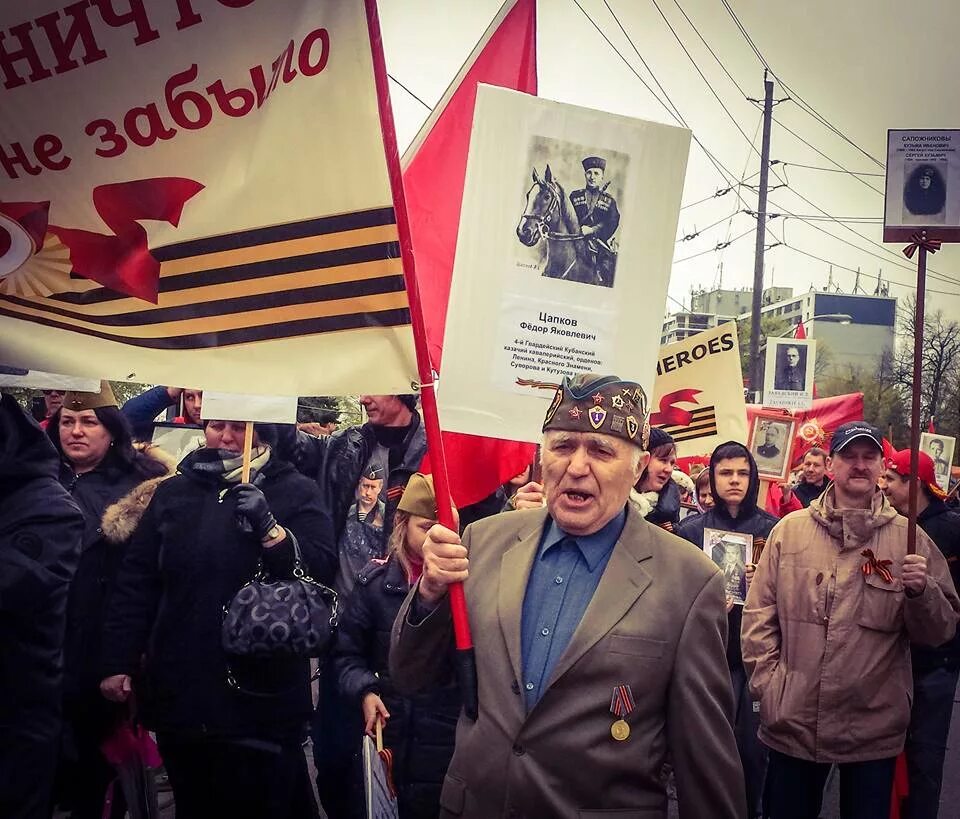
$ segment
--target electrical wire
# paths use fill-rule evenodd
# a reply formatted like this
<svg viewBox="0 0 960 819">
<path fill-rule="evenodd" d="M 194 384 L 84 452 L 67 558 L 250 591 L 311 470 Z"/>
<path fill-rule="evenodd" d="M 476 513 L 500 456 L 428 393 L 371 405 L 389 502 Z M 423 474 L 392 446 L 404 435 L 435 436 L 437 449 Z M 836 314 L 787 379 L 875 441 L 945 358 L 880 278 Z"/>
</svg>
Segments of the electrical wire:
<svg viewBox="0 0 960 819">
<path fill-rule="evenodd" d="M 391 74 L 388 73 L 388 78 L 394 82 L 411 97 L 422 105 L 428 111 L 432 111 L 433 107 L 431 106 L 413 92 L 404 84 Z"/>
<path fill-rule="evenodd" d="M 748 235 L 756 231 L 755 226 L 733 238 L 719 244 L 715 248 L 710 248 L 683 258 L 672 261 L 674 266 L 706 254 L 723 250 L 731 244 Z"/>
<path fill-rule="evenodd" d="M 837 173 L 847 173 L 856 176 L 863 176 L 884 178 L 885 174 L 881 173 L 863 172 L 858 172 L 835 168 L 826 168 L 817 166 L 813 166 L 799 163 L 776 160 L 772 160 L 770 164 L 779 164 L 785 167 L 787 166 L 819 171 Z"/>
<path fill-rule="evenodd" d="M 658 103 L 673 117 L 676 122 L 691 131 L 691 137 L 695 144 L 701 149 L 727 185 L 731 184 L 736 178 L 714 155 L 699 139 L 668 96 L 669 107 L 654 91 L 618 48 L 613 43 L 592 17 L 583 7 L 578 0 L 572 0 L 583 15 L 588 20 L 630 71 L 637 77 Z M 749 204 L 737 188 L 733 188 L 737 197 L 745 206 Z"/>
<path fill-rule="evenodd" d="M 688 234 L 675 242 L 678 244 L 696 238 L 720 224 L 724 222 L 728 222 L 735 216 L 740 213 L 753 213 L 744 209 L 736 211 L 732 216 L 725 216 L 713 223 L 705 227 L 698 229 L 700 230 L 695 229 L 693 233 Z"/>
<path fill-rule="evenodd" d="M 770 70 L 769 64 L 763 56 L 731 7 L 728 0 L 720 0 L 724 6 L 742 35 L 765 69 Z"/>
<path fill-rule="evenodd" d="M 700 33 L 696 26 L 684 10 L 677 0 L 672 0 L 682 15 L 719 66 L 745 99 L 748 99 L 748 94 L 732 75 L 717 55 L 704 37 Z"/>
</svg>

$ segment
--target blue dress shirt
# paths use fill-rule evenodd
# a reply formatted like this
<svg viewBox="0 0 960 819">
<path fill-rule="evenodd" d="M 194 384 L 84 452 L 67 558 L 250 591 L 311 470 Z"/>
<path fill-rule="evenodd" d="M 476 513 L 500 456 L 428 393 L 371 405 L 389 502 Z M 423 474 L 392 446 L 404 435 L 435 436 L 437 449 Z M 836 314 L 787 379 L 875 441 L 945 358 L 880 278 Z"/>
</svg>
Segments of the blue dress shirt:
<svg viewBox="0 0 960 819">
<path fill-rule="evenodd" d="M 547 688 L 554 667 L 567 646 L 596 590 L 613 549 L 623 530 L 627 513 L 624 509 L 598 532 L 588 536 L 573 538 L 562 531 L 551 518 L 546 527 L 528 579 L 522 610 L 521 632 L 522 674 L 521 685 L 527 711 L 531 710 Z"/>
</svg>

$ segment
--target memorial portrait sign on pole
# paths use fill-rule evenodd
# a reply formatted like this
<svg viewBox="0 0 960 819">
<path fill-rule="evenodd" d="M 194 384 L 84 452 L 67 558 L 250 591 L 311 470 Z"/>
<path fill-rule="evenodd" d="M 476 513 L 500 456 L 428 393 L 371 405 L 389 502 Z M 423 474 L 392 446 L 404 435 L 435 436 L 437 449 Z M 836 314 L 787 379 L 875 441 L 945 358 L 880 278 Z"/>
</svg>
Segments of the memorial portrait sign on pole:
<svg viewBox="0 0 960 819">
<path fill-rule="evenodd" d="M 651 394 L 690 135 L 686 130 L 545 100 L 485 85 L 478 90 L 449 308 L 439 401 L 445 429 L 506 439 L 536 441 L 552 392 L 550 385 L 578 372 L 614 373 L 638 382 Z"/>
</svg>

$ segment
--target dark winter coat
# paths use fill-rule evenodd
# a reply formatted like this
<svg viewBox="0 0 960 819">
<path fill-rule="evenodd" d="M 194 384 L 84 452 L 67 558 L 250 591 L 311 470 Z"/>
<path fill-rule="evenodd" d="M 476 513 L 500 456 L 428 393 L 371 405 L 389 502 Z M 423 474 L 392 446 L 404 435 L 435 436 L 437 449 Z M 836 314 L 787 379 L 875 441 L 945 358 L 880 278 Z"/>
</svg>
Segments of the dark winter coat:
<svg viewBox="0 0 960 819">
<path fill-rule="evenodd" d="M 343 700 L 352 708 L 357 735 L 362 731 L 361 704 L 366 693 L 375 692 L 383 700 L 390 715 L 384 731 L 384 744 L 392 750 L 394 780 L 399 792 L 400 814 L 405 819 L 437 817 L 442 783 L 454 749 L 456 725 L 461 706 L 458 690 L 453 685 L 409 697 L 402 697 L 390 680 L 388 662 L 391 627 L 409 589 L 403 570 L 394 557 L 384 562 L 372 561 L 361 573 L 341 618 L 332 660 Z"/>
<path fill-rule="evenodd" d="M 78 506 L 57 481 L 59 458 L 54 446 L 36 422 L 8 394 L 0 397 L 0 815 L 14 819 L 39 819 L 50 814 L 49 798 L 60 731 L 62 687 L 62 652 L 69 584 L 77 566 L 84 521 Z"/>
<path fill-rule="evenodd" d="M 319 438 L 300 432 L 296 434 L 296 442 L 291 444 L 285 436 L 281 438 L 281 451 L 291 448 L 293 452 L 292 460 L 300 471 L 316 479 L 321 491 L 325 510 L 332 520 L 335 541 L 339 542 L 347 521 L 349 509 L 355 501 L 356 488 L 361 474 L 377 444 L 377 428 L 368 422 L 362 425 L 341 430 L 328 437 Z M 419 414 L 414 411 L 412 422 L 402 442 L 391 450 L 389 460 L 389 474 L 386 484 L 387 497 L 383 531 L 386 539 L 392 530 L 393 519 L 397 505 L 410 475 L 417 471 L 426 452 L 426 435 Z"/>
<path fill-rule="evenodd" d="M 942 500 L 934 499 L 918 516 L 917 521 L 919 526 L 934 542 L 946 558 L 955 587 L 960 591 L 960 514 L 949 509 Z M 960 630 L 954 638 L 938 648 L 929 648 L 917 645 L 912 646 L 913 671 L 922 673 L 941 667 L 960 668 Z"/>
<path fill-rule="evenodd" d="M 742 446 L 742 456 L 747 458 L 750 468 L 750 481 L 736 518 L 732 518 L 725 502 L 719 497 L 715 482 L 716 459 L 712 456 L 710 463 L 710 484 L 715 506 L 706 512 L 685 518 L 675 533 L 702 548 L 705 528 L 710 528 L 753 535 L 754 554 L 758 554 L 778 519 L 757 506 L 759 491 L 759 478 L 756 462 L 747 448 Z M 727 656 L 728 666 L 732 669 L 742 667 L 740 636 L 743 606 L 735 605 L 728 614 L 728 633 Z M 747 555 L 748 563 L 752 555 Z"/>
<path fill-rule="evenodd" d="M 186 456 L 177 475 L 159 485 L 126 551 L 105 624 L 103 677 L 119 674 L 137 676 L 145 653 L 144 673 L 135 683 L 144 721 L 151 729 L 196 737 L 255 737 L 290 743 L 298 738 L 311 710 L 308 660 L 297 659 L 262 662 L 231 660 L 230 667 L 242 688 L 270 696 L 253 696 L 233 690 L 227 683 L 227 659 L 220 638 L 223 607 L 255 573 L 260 559 L 273 576 L 292 577 L 294 554 L 291 536 L 270 550 L 263 549 L 256 535 L 238 530 L 233 496 L 228 492 L 220 499 L 222 485 L 218 476 L 201 475 L 189 468 L 197 460 L 212 455 L 203 449 Z M 278 523 L 296 538 L 311 576 L 329 585 L 337 564 L 329 520 L 323 511 L 315 484 L 279 458 L 271 458 L 254 483 L 262 490 Z"/>
<path fill-rule="evenodd" d="M 74 498 L 84 515 L 84 531 L 79 565 L 70 590 L 65 645 L 65 694 L 67 705 L 73 710 L 88 710 L 104 704 L 99 691 L 101 657 L 101 637 L 108 598 L 112 591 L 123 555 L 123 541 L 115 538 L 111 541 L 104 533 L 103 518 L 107 509 L 143 482 L 164 476 L 173 471 L 173 462 L 156 446 L 138 452 L 135 464 L 125 464 L 110 450 L 102 462 L 93 470 L 79 475 L 75 473 L 69 461 L 61 460 L 59 474 L 60 482 Z"/>
<path fill-rule="evenodd" d="M 664 529 L 669 532 L 675 532 L 680 522 L 681 494 L 680 488 L 675 481 L 671 478 L 658 493 L 631 491 L 631 500 L 637 507 L 641 514 L 647 521 Z M 656 493 L 656 502 L 652 506 L 649 499 Z"/>
<path fill-rule="evenodd" d="M 800 481 L 793 491 L 794 495 L 799 499 L 805 509 L 809 507 L 810 503 L 824 492 L 831 482 L 825 475 L 821 482 L 817 484 L 811 484 L 804 480 Z"/>
</svg>

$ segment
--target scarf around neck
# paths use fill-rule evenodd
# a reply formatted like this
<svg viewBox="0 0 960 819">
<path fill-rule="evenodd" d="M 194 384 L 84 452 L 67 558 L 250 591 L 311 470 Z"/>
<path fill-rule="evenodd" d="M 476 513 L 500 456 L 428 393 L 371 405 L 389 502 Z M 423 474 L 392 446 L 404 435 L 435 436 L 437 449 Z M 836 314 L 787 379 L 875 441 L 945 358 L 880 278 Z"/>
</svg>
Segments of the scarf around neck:
<svg viewBox="0 0 960 819">
<path fill-rule="evenodd" d="M 208 479 L 215 478 L 221 483 L 234 484 L 241 482 L 243 460 L 243 455 L 229 450 L 215 449 L 200 449 L 193 453 L 188 468 L 201 477 Z M 250 483 L 256 484 L 260 474 L 271 458 L 271 450 L 269 446 L 262 445 L 253 449 L 251 453 Z"/>
</svg>

